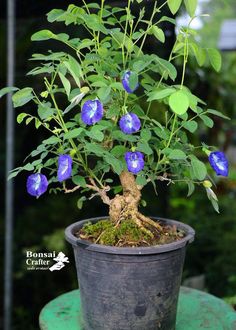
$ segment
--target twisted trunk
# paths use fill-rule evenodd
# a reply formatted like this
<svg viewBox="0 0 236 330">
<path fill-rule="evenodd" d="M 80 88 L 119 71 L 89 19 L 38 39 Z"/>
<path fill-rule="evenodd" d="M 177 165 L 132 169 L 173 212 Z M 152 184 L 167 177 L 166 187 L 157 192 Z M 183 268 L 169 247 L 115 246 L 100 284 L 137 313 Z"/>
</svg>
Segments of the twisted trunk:
<svg viewBox="0 0 236 330">
<path fill-rule="evenodd" d="M 110 205 L 109 214 L 111 220 L 117 227 L 122 220 L 133 219 L 140 228 L 140 229 L 150 236 L 153 236 L 152 232 L 146 227 L 155 227 L 158 231 L 162 231 L 162 227 L 158 224 L 149 218 L 148 218 L 143 215 L 138 211 L 138 207 L 141 199 L 141 189 L 136 183 L 134 175 L 131 172 L 123 171 L 120 175 L 120 180 L 123 190 L 123 195 L 117 195 L 110 201 Z"/>
</svg>

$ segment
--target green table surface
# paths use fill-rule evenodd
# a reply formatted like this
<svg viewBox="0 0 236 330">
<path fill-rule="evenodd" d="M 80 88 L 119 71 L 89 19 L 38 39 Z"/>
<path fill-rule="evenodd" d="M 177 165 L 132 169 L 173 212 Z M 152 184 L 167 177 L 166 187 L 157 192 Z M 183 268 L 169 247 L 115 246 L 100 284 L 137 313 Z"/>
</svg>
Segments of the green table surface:
<svg viewBox="0 0 236 330">
<path fill-rule="evenodd" d="M 230 306 L 220 299 L 201 291 L 184 287 L 181 287 L 178 306 L 176 330 L 196 330 L 200 329 L 217 330 L 236 330 L 236 313 Z M 49 302 L 42 310 L 40 314 L 39 321 L 41 330 L 82 330 L 78 322 L 78 315 L 80 312 L 80 294 L 78 289 L 64 294 Z"/>
</svg>

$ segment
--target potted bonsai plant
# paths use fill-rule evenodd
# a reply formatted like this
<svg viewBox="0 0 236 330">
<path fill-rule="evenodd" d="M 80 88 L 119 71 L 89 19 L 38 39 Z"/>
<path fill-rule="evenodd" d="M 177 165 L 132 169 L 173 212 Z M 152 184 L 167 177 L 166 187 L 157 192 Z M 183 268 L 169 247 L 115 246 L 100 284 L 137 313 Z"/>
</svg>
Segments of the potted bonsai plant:
<svg viewBox="0 0 236 330">
<path fill-rule="evenodd" d="M 212 179 L 208 174 L 206 164 L 198 158 L 207 154 L 211 166 L 217 175 L 228 176 L 228 163 L 224 153 L 204 144 L 194 147 L 191 137 L 197 130 L 199 125 L 214 126 L 210 115 L 225 117 L 220 112 L 207 108 L 205 102 L 195 95 L 184 85 L 186 68 L 189 56 L 194 56 L 200 67 L 208 60 L 217 72 L 221 65 L 221 56 L 216 49 L 203 49 L 195 40 L 195 31 L 190 28 L 195 16 L 197 0 L 183 0 L 191 19 L 188 26 L 180 29 L 168 60 L 162 58 L 156 54 L 144 54 L 143 47 L 149 35 L 153 35 L 159 42 L 161 48 L 165 41 L 165 33 L 161 28 L 161 23 L 165 21 L 175 24 L 175 19 L 161 15 L 161 9 L 166 5 L 174 15 L 179 10 L 182 0 L 168 0 L 158 6 L 158 1 L 153 1 L 153 10 L 149 20 L 144 20 L 145 6 L 142 0 L 129 0 L 123 8 L 111 6 L 103 0 L 100 4 L 83 2 L 81 6 L 70 5 L 66 10 L 54 9 L 46 15 L 49 22 L 63 22 L 66 26 L 73 24 L 77 37 L 72 38 L 66 33 L 56 34 L 48 29 L 34 33 L 31 40 L 36 41 L 53 39 L 64 44 L 63 51 L 44 54 L 34 54 L 31 59 L 40 63 L 28 74 L 42 77 L 42 88 L 37 94 L 32 87 L 1 89 L 0 95 L 14 91 L 13 102 L 16 108 L 22 106 L 31 101 L 35 106 L 31 113 L 18 113 L 17 122 L 34 123 L 36 129 L 45 128 L 49 135 L 29 156 L 34 159 L 25 165 L 14 169 L 10 175 L 10 179 L 23 170 L 32 172 L 27 178 L 27 192 L 38 198 L 51 186 L 51 192 L 77 193 L 81 195 L 77 205 L 81 208 L 84 202 L 98 196 L 108 207 L 108 214 L 101 218 L 94 218 L 74 223 L 66 229 L 66 238 L 72 245 L 75 253 L 82 303 L 82 322 L 84 330 L 125 329 L 143 330 L 162 329 L 170 330 L 175 328 L 176 309 L 186 245 L 194 239 L 194 230 L 187 225 L 171 220 L 149 217 L 139 212 L 139 205 L 142 201 L 142 189 L 148 184 L 155 188 L 159 181 L 164 181 L 168 184 L 177 183 L 186 184 L 189 197 L 197 186 L 204 189 L 214 208 L 218 212 L 217 198 L 212 189 Z M 137 2 L 140 7 L 138 18 L 132 15 L 132 2 Z M 181 71 L 177 72 L 174 62 L 182 63 Z M 86 38 L 80 35 L 81 26 L 87 32 Z"/>
</svg>

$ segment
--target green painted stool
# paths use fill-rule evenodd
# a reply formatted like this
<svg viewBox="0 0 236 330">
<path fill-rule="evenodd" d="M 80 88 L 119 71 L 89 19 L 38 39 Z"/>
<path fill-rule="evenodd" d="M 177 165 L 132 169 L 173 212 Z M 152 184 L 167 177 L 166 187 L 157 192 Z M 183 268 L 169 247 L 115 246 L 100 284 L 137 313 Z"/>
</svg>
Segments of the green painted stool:
<svg viewBox="0 0 236 330">
<path fill-rule="evenodd" d="M 222 300 L 211 295 L 197 290 L 184 287 L 181 287 L 178 306 L 176 330 L 198 330 L 202 329 L 215 330 L 236 330 L 236 314 L 234 310 Z M 39 321 L 41 330 L 83 330 L 78 323 L 78 316 L 80 309 L 80 297 L 79 290 L 74 290 L 58 297 L 47 304 L 42 310 L 40 314 Z"/>
</svg>

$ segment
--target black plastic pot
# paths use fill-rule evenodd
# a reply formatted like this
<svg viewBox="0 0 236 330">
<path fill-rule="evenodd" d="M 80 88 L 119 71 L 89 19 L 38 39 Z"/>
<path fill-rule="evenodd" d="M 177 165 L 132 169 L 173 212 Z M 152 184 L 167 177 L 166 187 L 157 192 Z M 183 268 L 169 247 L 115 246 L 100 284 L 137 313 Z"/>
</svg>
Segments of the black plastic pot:
<svg viewBox="0 0 236 330">
<path fill-rule="evenodd" d="M 180 222 L 159 218 L 154 218 L 171 225 L 175 225 L 186 233 L 185 237 L 179 241 L 164 245 L 150 247 L 132 248 L 123 248 L 100 245 L 76 238 L 74 235 L 87 221 L 96 222 L 107 217 L 94 218 L 72 224 L 65 231 L 67 241 L 71 243 L 74 250 L 81 297 L 82 314 L 83 320 L 81 320 L 84 330 L 175 330 L 177 303 L 185 255 L 186 245 L 193 241 L 195 232 L 191 227 Z"/>
</svg>

